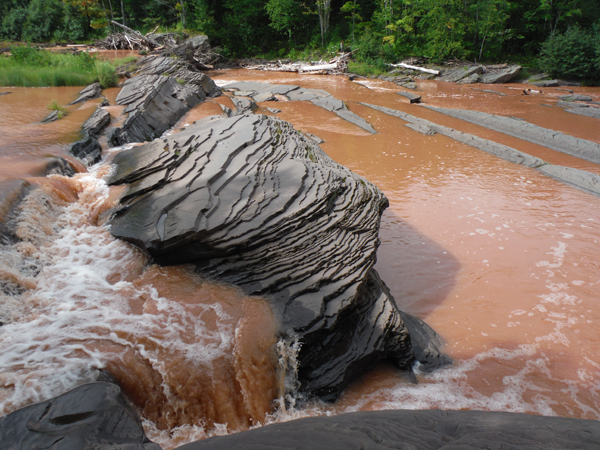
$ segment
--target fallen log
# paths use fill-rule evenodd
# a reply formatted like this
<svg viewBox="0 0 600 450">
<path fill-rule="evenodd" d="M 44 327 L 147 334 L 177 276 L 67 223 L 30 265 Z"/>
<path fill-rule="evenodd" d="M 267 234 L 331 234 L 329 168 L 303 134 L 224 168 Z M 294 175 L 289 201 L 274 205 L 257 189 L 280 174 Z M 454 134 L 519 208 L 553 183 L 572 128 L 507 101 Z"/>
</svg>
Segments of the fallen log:
<svg viewBox="0 0 600 450">
<path fill-rule="evenodd" d="M 403 63 L 398 63 L 400 64 L 389 64 L 390 66 L 395 67 L 400 67 L 404 68 L 423 72 L 435 75 L 439 75 L 440 71 L 429 69 L 423 67 L 411 65 Z"/>
<path fill-rule="evenodd" d="M 160 46 L 160 44 L 155 41 L 154 40 L 144 36 L 139 32 L 128 27 L 113 20 L 111 20 L 111 23 L 122 28 L 129 33 L 134 35 L 143 41 L 147 42 L 151 48 L 155 48 Z"/>
</svg>

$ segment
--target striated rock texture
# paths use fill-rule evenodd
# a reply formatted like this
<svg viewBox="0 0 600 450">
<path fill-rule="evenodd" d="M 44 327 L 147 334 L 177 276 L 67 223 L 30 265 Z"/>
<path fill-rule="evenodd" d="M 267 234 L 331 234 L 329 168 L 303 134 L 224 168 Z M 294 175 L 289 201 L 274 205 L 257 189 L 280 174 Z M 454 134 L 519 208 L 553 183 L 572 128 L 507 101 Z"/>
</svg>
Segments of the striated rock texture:
<svg viewBox="0 0 600 450">
<path fill-rule="evenodd" d="M 128 402 L 117 385 L 105 382 L 97 382 L 84 385 L 53 399 L 23 408 L 0 418 L 0 440 L 2 448 L 13 450 L 47 449 L 56 450 L 88 449 L 117 450 L 160 450 L 159 446 L 149 441 L 145 434 L 140 420 L 135 410 Z"/>
<path fill-rule="evenodd" d="M 241 81 L 224 86 L 223 90 L 232 91 L 235 96 L 246 97 L 250 97 L 256 102 L 275 101 L 277 95 L 282 96 L 291 101 L 309 101 L 315 105 L 323 108 L 334 113 L 343 119 L 352 123 L 373 134 L 376 132 L 370 124 L 361 117 L 348 110 L 344 102 L 335 98 L 327 92 L 319 89 L 307 89 L 294 85 L 274 85 L 250 81 Z"/>
<path fill-rule="evenodd" d="M 117 105 L 126 105 L 124 113 L 128 115 L 122 127 L 112 131 L 109 139 L 112 145 L 117 146 L 128 143 L 149 141 L 159 136 L 171 127 L 191 108 L 204 100 L 207 94 L 200 85 L 190 83 L 182 84 L 175 77 L 156 75 L 144 75 L 127 80 L 117 98 Z"/>
<path fill-rule="evenodd" d="M 358 374 L 382 359 L 391 359 L 401 368 L 410 369 L 415 359 L 408 331 L 393 298 L 373 268 L 379 243 L 378 233 L 381 214 L 389 202 L 377 187 L 330 159 L 314 141 L 295 131 L 288 122 L 262 115 L 242 115 L 229 118 L 214 116 L 198 122 L 182 132 L 118 154 L 114 160 L 117 170 L 109 181 L 111 185 L 129 183 L 131 188 L 121 200 L 122 208 L 112 219 L 111 233 L 144 249 L 160 264 L 194 263 L 204 276 L 239 286 L 248 294 L 271 298 L 285 330 L 296 332 L 301 340 L 299 381 L 303 390 L 331 401 Z M 415 356 L 430 368 L 448 363 L 447 358 L 428 354 Z"/>
<path fill-rule="evenodd" d="M 392 411 L 361 412 L 329 417 L 313 417 L 275 424 L 227 436 L 214 437 L 182 446 L 177 450 L 222 450 L 255 449 L 284 450 L 386 450 L 395 449 L 418 450 L 487 450 L 491 449 L 514 450 L 600 450 L 600 425 L 598 421 L 497 412 L 467 411 L 441 411 L 437 410 L 411 411 Z"/>
</svg>

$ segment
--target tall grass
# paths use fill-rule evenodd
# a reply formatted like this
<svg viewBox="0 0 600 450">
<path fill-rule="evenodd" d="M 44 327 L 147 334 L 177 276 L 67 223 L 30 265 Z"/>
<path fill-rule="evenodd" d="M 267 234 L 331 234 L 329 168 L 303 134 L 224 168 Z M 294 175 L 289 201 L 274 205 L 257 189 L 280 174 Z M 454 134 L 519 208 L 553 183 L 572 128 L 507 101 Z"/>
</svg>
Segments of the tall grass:
<svg viewBox="0 0 600 450">
<path fill-rule="evenodd" d="M 71 54 L 54 53 L 29 47 L 12 47 L 10 57 L 0 57 L 0 86 L 44 87 L 49 86 L 84 86 L 99 81 L 104 88 L 116 86 L 117 80 L 114 67 L 110 63 L 102 61 L 87 53 Z"/>
</svg>

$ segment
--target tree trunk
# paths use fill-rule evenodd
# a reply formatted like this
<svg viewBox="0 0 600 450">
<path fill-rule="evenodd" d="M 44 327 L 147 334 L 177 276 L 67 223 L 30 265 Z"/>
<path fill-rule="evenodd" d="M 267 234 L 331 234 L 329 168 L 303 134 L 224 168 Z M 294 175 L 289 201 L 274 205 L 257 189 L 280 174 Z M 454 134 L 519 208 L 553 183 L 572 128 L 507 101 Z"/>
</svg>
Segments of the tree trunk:
<svg viewBox="0 0 600 450">
<path fill-rule="evenodd" d="M 317 5 L 320 23 L 320 27 L 322 40 L 322 47 L 324 47 L 325 37 L 328 31 L 330 18 L 331 4 L 331 0 L 317 0 Z"/>
<path fill-rule="evenodd" d="M 122 19 L 123 25 L 127 26 L 126 25 L 126 20 L 124 8 L 123 0 L 120 0 L 122 15 Z"/>
</svg>

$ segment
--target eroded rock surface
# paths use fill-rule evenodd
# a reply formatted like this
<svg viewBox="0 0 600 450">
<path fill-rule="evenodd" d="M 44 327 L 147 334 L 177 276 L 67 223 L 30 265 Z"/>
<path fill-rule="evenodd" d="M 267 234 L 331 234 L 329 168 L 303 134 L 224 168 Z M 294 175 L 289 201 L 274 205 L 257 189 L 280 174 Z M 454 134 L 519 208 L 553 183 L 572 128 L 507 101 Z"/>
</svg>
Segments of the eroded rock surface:
<svg viewBox="0 0 600 450">
<path fill-rule="evenodd" d="M 3 448 L 14 450 L 49 449 L 56 450 L 89 449 L 116 450 L 122 449 L 133 450 L 160 450 L 159 446 L 149 441 L 145 434 L 140 420 L 134 409 L 125 398 L 116 384 L 103 382 L 97 382 L 84 385 L 53 399 L 23 408 L 0 418 L 0 441 Z"/>
<path fill-rule="evenodd" d="M 297 333 L 301 340 L 299 379 L 303 390 L 333 400 L 354 377 L 382 359 L 391 359 L 402 369 L 410 369 L 415 360 L 408 331 L 393 298 L 373 268 L 379 243 L 378 233 L 381 214 L 388 204 L 387 197 L 371 183 L 330 159 L 314 141 L 295 131 L 288 122 L 262 115 L 243 115 L 230 118 L 215 116 L 199 121 L 182 132 L 118 154 L 114 159 L 117 169 L 109 184 L 130 183 L 130 189 L 122 199 L 122 208 L 112 220 L 111 233 L 144 249 L 160 264 L 194 263 L 206 277 L 234 284 L 249 294 L 271 298 L 285 330 Z M 430 368 L 449 362 L 441 356 L 437 362 L 417 354 L 415 358 Z"/>
<path fill-rule="evenodd" d="M 79 103 L 85 102 L 85 101 L 93 99 L 98 98 L 102 95 L 102 89 L 101 84 L 97 82 L 88 86 L 79 92 L 79 97 L 69 104 L 72 105 Z"/>
<path fill-rule="evenodd" d="M 515 450 L 600 450 L 600 425 L 598 421 L 497 412 L 467 411 L 441 411 L 437 410 L 411 411 L 395 411 L 377 411 L 353 413 L 330 417 L 314 417 L 266 426 L 252 430 L 227 436 L 215 437 L 182 446 L 177 450 L 218 450 L 259 449 L 282 450 L 387 450 L 394 449 L 427 450 L 484 450 L 492 449 Z"/>
<path fill-rule="evenodd" d="M 110 139 L 111 145 L 118 146 L 128 143 L 149 141 L 159 136 L 171 127 L 190 109 L 206 98 L 206 93 L 200 85 L 190 83 L 182 84 L 175 77 L 156 75 L 144 75 L 127 80 L 117 98 L 117 105 L 126 105 L 124 113 L 128 115 L 122 127 L 113 131 Z"/>
<path fill-rule="evenodd" d="M 293 85 L 274 85 L 250 81 L 243 81 L 230 84 L 223 87 L 224 90 L 233 91 L 236 96 L 244 96 L 252 98 L 256 102 L 271 101 L 275 100 L 277 95 L 283 96 L 292 101 L 309 101 L 315 105 L 323 108 L 336 114 L 340 117 L 358 126 L 371 133 L 376 133 L 372 126 L 364 119 L 348 110 L 344 102 L 335 98 L 327 92 L 319 89 L 306 89 Z"/>
</svg>

